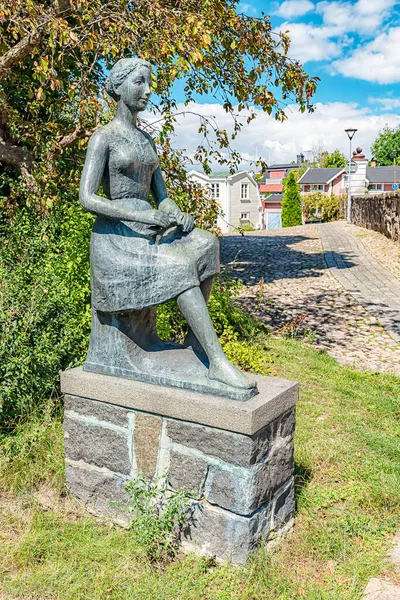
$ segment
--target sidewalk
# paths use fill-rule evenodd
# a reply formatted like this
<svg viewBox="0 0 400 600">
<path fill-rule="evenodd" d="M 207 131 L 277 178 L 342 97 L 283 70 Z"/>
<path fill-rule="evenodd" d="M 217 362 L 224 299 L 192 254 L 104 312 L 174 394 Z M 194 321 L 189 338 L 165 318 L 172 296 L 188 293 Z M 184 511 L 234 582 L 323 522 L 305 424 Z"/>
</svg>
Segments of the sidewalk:
<svg viewBox="0 0 400 600">
<path fill-rule="evenodd" d="M 400 343 L 400 281 L 372 256 L 361 242 L 339 223 L 326 223 L 319 225 L 319 233 L 325 253 L 325 259 L 332 274 L 341 285 L 356 298 L 359 303 L 375 316 L 396 342 Z"/>
</svg>

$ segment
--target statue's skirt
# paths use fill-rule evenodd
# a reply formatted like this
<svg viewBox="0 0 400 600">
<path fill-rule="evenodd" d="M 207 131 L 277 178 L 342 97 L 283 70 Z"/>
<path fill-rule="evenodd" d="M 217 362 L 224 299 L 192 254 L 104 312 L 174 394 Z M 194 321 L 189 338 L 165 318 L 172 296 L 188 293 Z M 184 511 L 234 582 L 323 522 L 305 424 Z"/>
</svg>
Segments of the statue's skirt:
<svg viewBox="0 0 400 600">
<path fill-rule="evenodd" d="M 180 227 L 173 226 L 157 238 L 149 227 L 137 223 L 117 221 L 98 216 L 93 228 L 91 240 L 91 272 L 92 306 L 97 310 L 105 312 L 114 312 L 130 310 L 138 310 L 160 304 L 199 284 L 219 272 L 219 243 L 217 238 L 210 232 L 196 228 L 189 233 L 183 233 Z"/>
</svg>

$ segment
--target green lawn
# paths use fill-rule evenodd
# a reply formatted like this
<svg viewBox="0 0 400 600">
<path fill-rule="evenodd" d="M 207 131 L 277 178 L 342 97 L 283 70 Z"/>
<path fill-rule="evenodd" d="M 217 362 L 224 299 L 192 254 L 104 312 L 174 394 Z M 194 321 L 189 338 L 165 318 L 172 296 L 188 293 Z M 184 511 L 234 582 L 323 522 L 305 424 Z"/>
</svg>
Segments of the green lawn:
<svg viewBox="0 0 400 600">
<path fill-rule="evenodd" d="M 153 565 L 130 532 L 84 514 L 80 506 L 62 495 L 63 479 L 62 430 L 60 422 L 49 417 L 34 420 L 14 435 L 3 438 L 0 465 L 1 512 L 0 517 L 0 599 L 41 600 L 144 600 L 257 599 L 358 600 L 370 577 L 391 573 L 385 557 L 400 521 L 400 378 L 388 375 L 364 373 L 339 366 L 335 360 L 301 342 L 270 338 L 266 355 L 268 373 L 301 381 L 301 398 L 298 408 L 296 442 L 297 514 L 294 532 L 271 554 L 261 548 L 245 567 L 218 566 L 213 561 L 190 555 Z"/>
</svg>

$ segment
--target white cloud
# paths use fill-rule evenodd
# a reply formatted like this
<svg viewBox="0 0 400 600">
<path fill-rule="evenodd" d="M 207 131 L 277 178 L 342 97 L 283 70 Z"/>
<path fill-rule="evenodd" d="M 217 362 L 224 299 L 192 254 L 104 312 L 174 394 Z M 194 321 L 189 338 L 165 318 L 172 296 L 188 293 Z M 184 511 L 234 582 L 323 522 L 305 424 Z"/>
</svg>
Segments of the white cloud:
<svg viewBox="0 0 400 600">
<path fill-rule="evenodd" d="M 296 106 L 289 107 L 288 120 L 281 123 L 257 109 L 257 118 L 248 125 L 245 125 L 232 146 L 241 153 L 244 159 L 253 160 L 260 156 L 269 163 L 293 161 L 301 151 L 305 152 L 322 141 L 325 149 L 332 152 L 336 147 L 347 155 L 349 148 L 349 142 L 344 130 L 350 126 L 358 129 L 355 139 L 356 145 L 362 146 L 367 156 L 370 155 L 370 147 L 383 127 L 387 124 L 392 127 L 400 125 L 400 116 L 390 113 L 376 115 L 367 108 L 361 108 L 355 103 L 335 103 L 317 104 L 317 110 L 311 114 L 300 114 Z M 185 148 L 188 154 L 193 155 L 195 148 L 202 140 L 202 136 L 197 133 L 199 122 L 194 113 L 178 117 L 174 147 L 180 149 Z M 207 116 L 214 115 L 220 128 L 225 128 L 229 131 L 232 127 L 232 119 L 219 104 L 193 104 L 185 109 Z M 184 111 L 185 107 L 179 104 L 178 111 Z M 243 167 L 249 166 L 249 162 L 243 162 Z M 243 113 L 244 121 L 247 113 Z"/>
<path fill-rule="evenodd" d="M 396 83 L 400 82 L 400 54 L 399 50 L 400 40 L 400 27 L 394 27 L 386 33 L 383 33 L 370 42 L 357 48 L 349 57 L 333 63 L 333 67 L 334 71 L 343 75 L 381 84 Z"/>
<path fill-rule="evenodd" d="M 257 13 L 257 9 L 252 5 L 248 3 L 240 3 L 237 9 L 238 13 L 250 13 L 255 14 Z"/>
<path fill-rule="evenodd" d="M 315 5 L 307 0 L 288 0 L 279 6 L 278 14 L 285 16 L 290 19 L 305 13 L 300 12 L 301 8 L 305 11 L 309 4 L 309 10 L 314 9 L 322 18 L 322 25 L 311 23 L 287 21 L 281 25 L 281 30 L 288 30 L 291 41 L 290 56 L 304 63 L 311 61 L 327 61 L 339 57 L 345 48 L 352 45 L 353 41 L 349 36 L 356 33 L 362 37 L 371 37 L 378 34 L 400 0 L 359 0 L 355 3 L 337 0 L 333 1 L 324 0 L 319 2 Z M 372 51 L 375 55 L 380 50 L 379 43 L 385 43 L 382 33 L 375 41 Z M 358 64 L 353 69 L 348 65 L 349 73 L 344 73 L 338 65 L 337 71 L 358 78 Z M 384 72 L 388 66 L 385 59 L 377 64 L 377 70 L 381 68 L 384 61 Z M 374 77 L 369 80 L 380 81 Z"/>
<path fill-rule="evenodd" d="M 336 1 L 322 1 L 317 4 L 316 11 L 322 15 L 324 25 L 332 27 L 337 35 L 354 32 L 364 35 L 372 34 L 377 31 L 390 14 L 393 7 L 398 4 L 398 0 L 359 0 L 355 3 Z"/>
<path fill-rule="evenodd" d="M 287 0 L 280 4 L 276 14 L 286 19 L 290 19 L 304 15 L 315 9 L 315 5 L 309 0 Z"/>
<path fill-rule="evenodd" d="M 384 97 L 385 98 L 374 97 L 370 97 L 367 101 L 371 104 L 379 105 L 385 109 L 383 110 L 387 110 L 390 111 L 400 107 L 400 98 Z"/>
<path fill-rule="evenodd" d="M 310 24 L 302 23 L 286 23 L 281 24 L 281 31 L 287 31 L 291 42 L 289 52 L 289 57 L 299 60 L 303 63 L 310 61 L 328 60 L 340 56 L 342 49 L 342 43 L 329 39 L 332 33 L 332 28 L 322 27 L 316 27 Z"/>
</svg>

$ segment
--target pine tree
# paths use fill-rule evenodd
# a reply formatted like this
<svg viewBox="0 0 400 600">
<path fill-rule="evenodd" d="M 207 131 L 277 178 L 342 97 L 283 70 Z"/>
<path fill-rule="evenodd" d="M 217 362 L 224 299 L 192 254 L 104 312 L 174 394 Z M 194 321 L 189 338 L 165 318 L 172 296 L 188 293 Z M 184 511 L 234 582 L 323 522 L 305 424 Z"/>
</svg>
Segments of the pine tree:
<svg viewBox="0 0 400 600">
<path fill-rule="evenodd" d="M 293 172 L 290 172 L 284 183 L 284 191 L 282 205 L 282 227 L 288 227 L 302 225 L 302 212 L 301 203 L 300 188 L 297 183 L 296 178 Z"/>
</svg>

